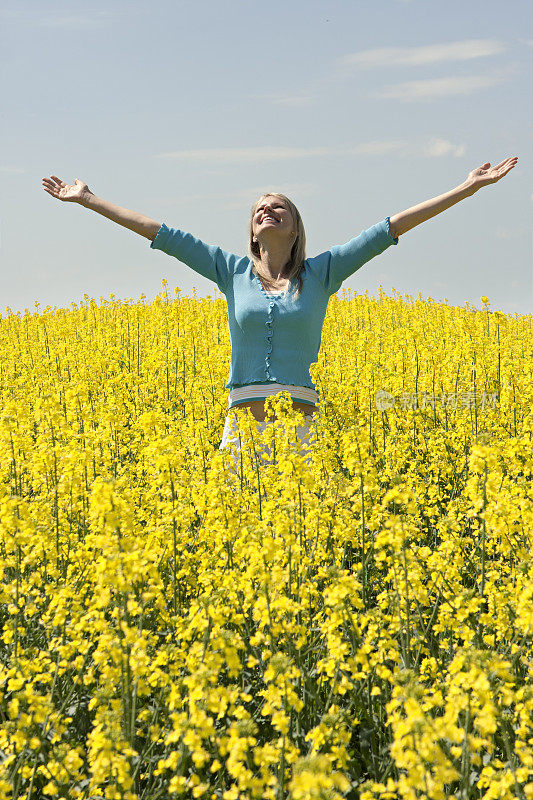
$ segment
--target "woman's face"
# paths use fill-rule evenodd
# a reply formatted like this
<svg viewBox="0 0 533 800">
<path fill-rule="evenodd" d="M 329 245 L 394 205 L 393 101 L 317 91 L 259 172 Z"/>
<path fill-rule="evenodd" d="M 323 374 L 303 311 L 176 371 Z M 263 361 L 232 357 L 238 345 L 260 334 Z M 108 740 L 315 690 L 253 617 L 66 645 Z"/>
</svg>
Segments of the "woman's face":
<svg viewBox="0 0 533 800">
<path fill-rule="evenodd" d="M 284 200 L 275 196 L 266 196 L 260 200 L 255 210 L 252 221 L 253 236 L 254 240 L 260 240 L 264 235 L 270 239 L 273 235 L 277 238 L 281 236 L 289 240 L 293 238 L 291 234 L 296 232 L 292 214 L 288 206 Z"/>
</svg>

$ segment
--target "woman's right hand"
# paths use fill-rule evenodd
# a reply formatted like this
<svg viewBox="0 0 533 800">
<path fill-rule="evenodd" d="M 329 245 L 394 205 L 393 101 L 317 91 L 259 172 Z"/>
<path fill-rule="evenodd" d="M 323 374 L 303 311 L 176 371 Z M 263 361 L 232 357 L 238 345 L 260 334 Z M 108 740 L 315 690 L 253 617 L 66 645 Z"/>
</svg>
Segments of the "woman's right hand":
<svg viewBox="0 0 533 800">
<path fill-rule="evenodd" d="M 43 178 L 42 181 L 44 190 L 54 197 L 62 201 L 82 203 L 83 199 L 92 194 L 86 183 L 76 178 L 74 185 L 69 185 L 56 176 L 51 174 L 50 178 Z"/>
<path fill-rule="evenodd" d="M 42 181 L 44 190 L 57 199 L 69 202 L 75 202 L 104 216 L 112 221 L 125 227 L 153 241 L 161 227 L 160 223 L 144 215 L 116 205 L 93 194 L 83 181 L 76 179 L 74 185 L 69 185 L 56 176 L 52 174 L 49 179 L 44 177 Z"/>
</svg>

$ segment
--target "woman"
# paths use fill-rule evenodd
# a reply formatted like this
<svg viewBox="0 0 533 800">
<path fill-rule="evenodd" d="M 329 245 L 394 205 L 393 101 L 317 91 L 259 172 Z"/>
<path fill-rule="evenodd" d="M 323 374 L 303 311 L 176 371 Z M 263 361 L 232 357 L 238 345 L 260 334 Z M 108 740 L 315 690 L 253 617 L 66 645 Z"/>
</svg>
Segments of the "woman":
<svg viewBox="0 0 533 800">
<path fill-rule="evenodd" d="M 167 226 L 141 214 L 117 206 L 93 194 L 85 183 L 78 179 L 70 186 L 54 175 L 43 179 L 43 188 L 56 199 L 80 204 L 149 239 L 152 247 L 175 257 L 200 274 L 215 282 L 226 297 L 232 350 L 229 377 L 226 387 L 230 389 L 228 409 L 248 407 L 261 430 L 266 426 L 264 402 L 267 396 L 285 390 L 291 395 L 293 407 L 304 414 L 304 424 L 296 430 L 303 445 L 309 432 L 309 424 L 317 408 L 318 394 L 309 373 L 309 366 L 318 359 L 322 327 L 330 296 L 338 291 L 343 281 L 368 261 L 399 241 L 398 237 L 487 185 L 497 182 L 517 164 L 517 157 L 509 157 L 493 168 L 488 162 L 471 171 L 464 182 L 448 192 L 383 220 L 344 244 L 311 258 L 305 257 L 305 230 L 297 207 L 283 194 L 271 193 L 261 196 L 252 207 L 249 223 L 249 257 L 241 257 L 204 243 L 190 234 Z M 230 444 L 240 449 L 240 437 L 236 422 L 227 415 L 220 450 Z"/>
</svg>

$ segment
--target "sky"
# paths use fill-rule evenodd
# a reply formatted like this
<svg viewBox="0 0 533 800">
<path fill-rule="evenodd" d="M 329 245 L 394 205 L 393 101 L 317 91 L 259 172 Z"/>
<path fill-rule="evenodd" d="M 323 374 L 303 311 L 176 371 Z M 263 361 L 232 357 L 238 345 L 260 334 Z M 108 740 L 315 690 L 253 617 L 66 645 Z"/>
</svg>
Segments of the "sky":
<svg viewBox="0 0 533 800">
<path fill-rule="evenodd" d="M 149 240 L 81 206 L 56 200 L 42 189 L 42 178 L 55 174 L 70 184 L 82 179 L 96 195 L 239 255 L 247 255 L 247 227 L 251 206 L 262 193 L 278 190 L 291 198 L 302 214 L 310 257 L 348 241 L 381 220 L 456 188 L 476 167 L 517 155 L 519 163 L 504 178 L 401 235 L 398 243 L 370 261 L 345 281 L 342 287 L 377 298 L 379 285 L 383 292 L 481 308 L 481 296 L 489 297 L 490 307 L 512 315 L 533 313 L 533 3 L 529 0 L 327 0 L 231 0 L 85 1 L 3 0 L 0 5 L 0 314 L 68 307 L 84 297 L 153 300 L 167 282 L 171 294 L 177 286 L 183 295 L 221 296 L 216 285 L 172 257 L 150 248 Z"/>
</svg>

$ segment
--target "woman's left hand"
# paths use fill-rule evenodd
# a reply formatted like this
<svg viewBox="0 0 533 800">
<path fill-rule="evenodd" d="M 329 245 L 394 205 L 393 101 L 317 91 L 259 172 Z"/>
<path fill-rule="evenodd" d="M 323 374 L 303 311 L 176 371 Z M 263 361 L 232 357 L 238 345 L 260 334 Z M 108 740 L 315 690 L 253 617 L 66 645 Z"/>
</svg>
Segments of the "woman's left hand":
<svg viewBox="0 0 533 800">
<path fill-rule="evenodd" d="M 496 166 L 491 167 L 490 162 L 483 164 L 479 167 L 471 171 L 468 176 L 467 181 L 471 183 L 473 189 L 476 191 L 486 185 L 494 183 L 498 181 L 508 173 L 517 163 L 518 157 L 511 157 L 506 159 Z"/>
</svg>

